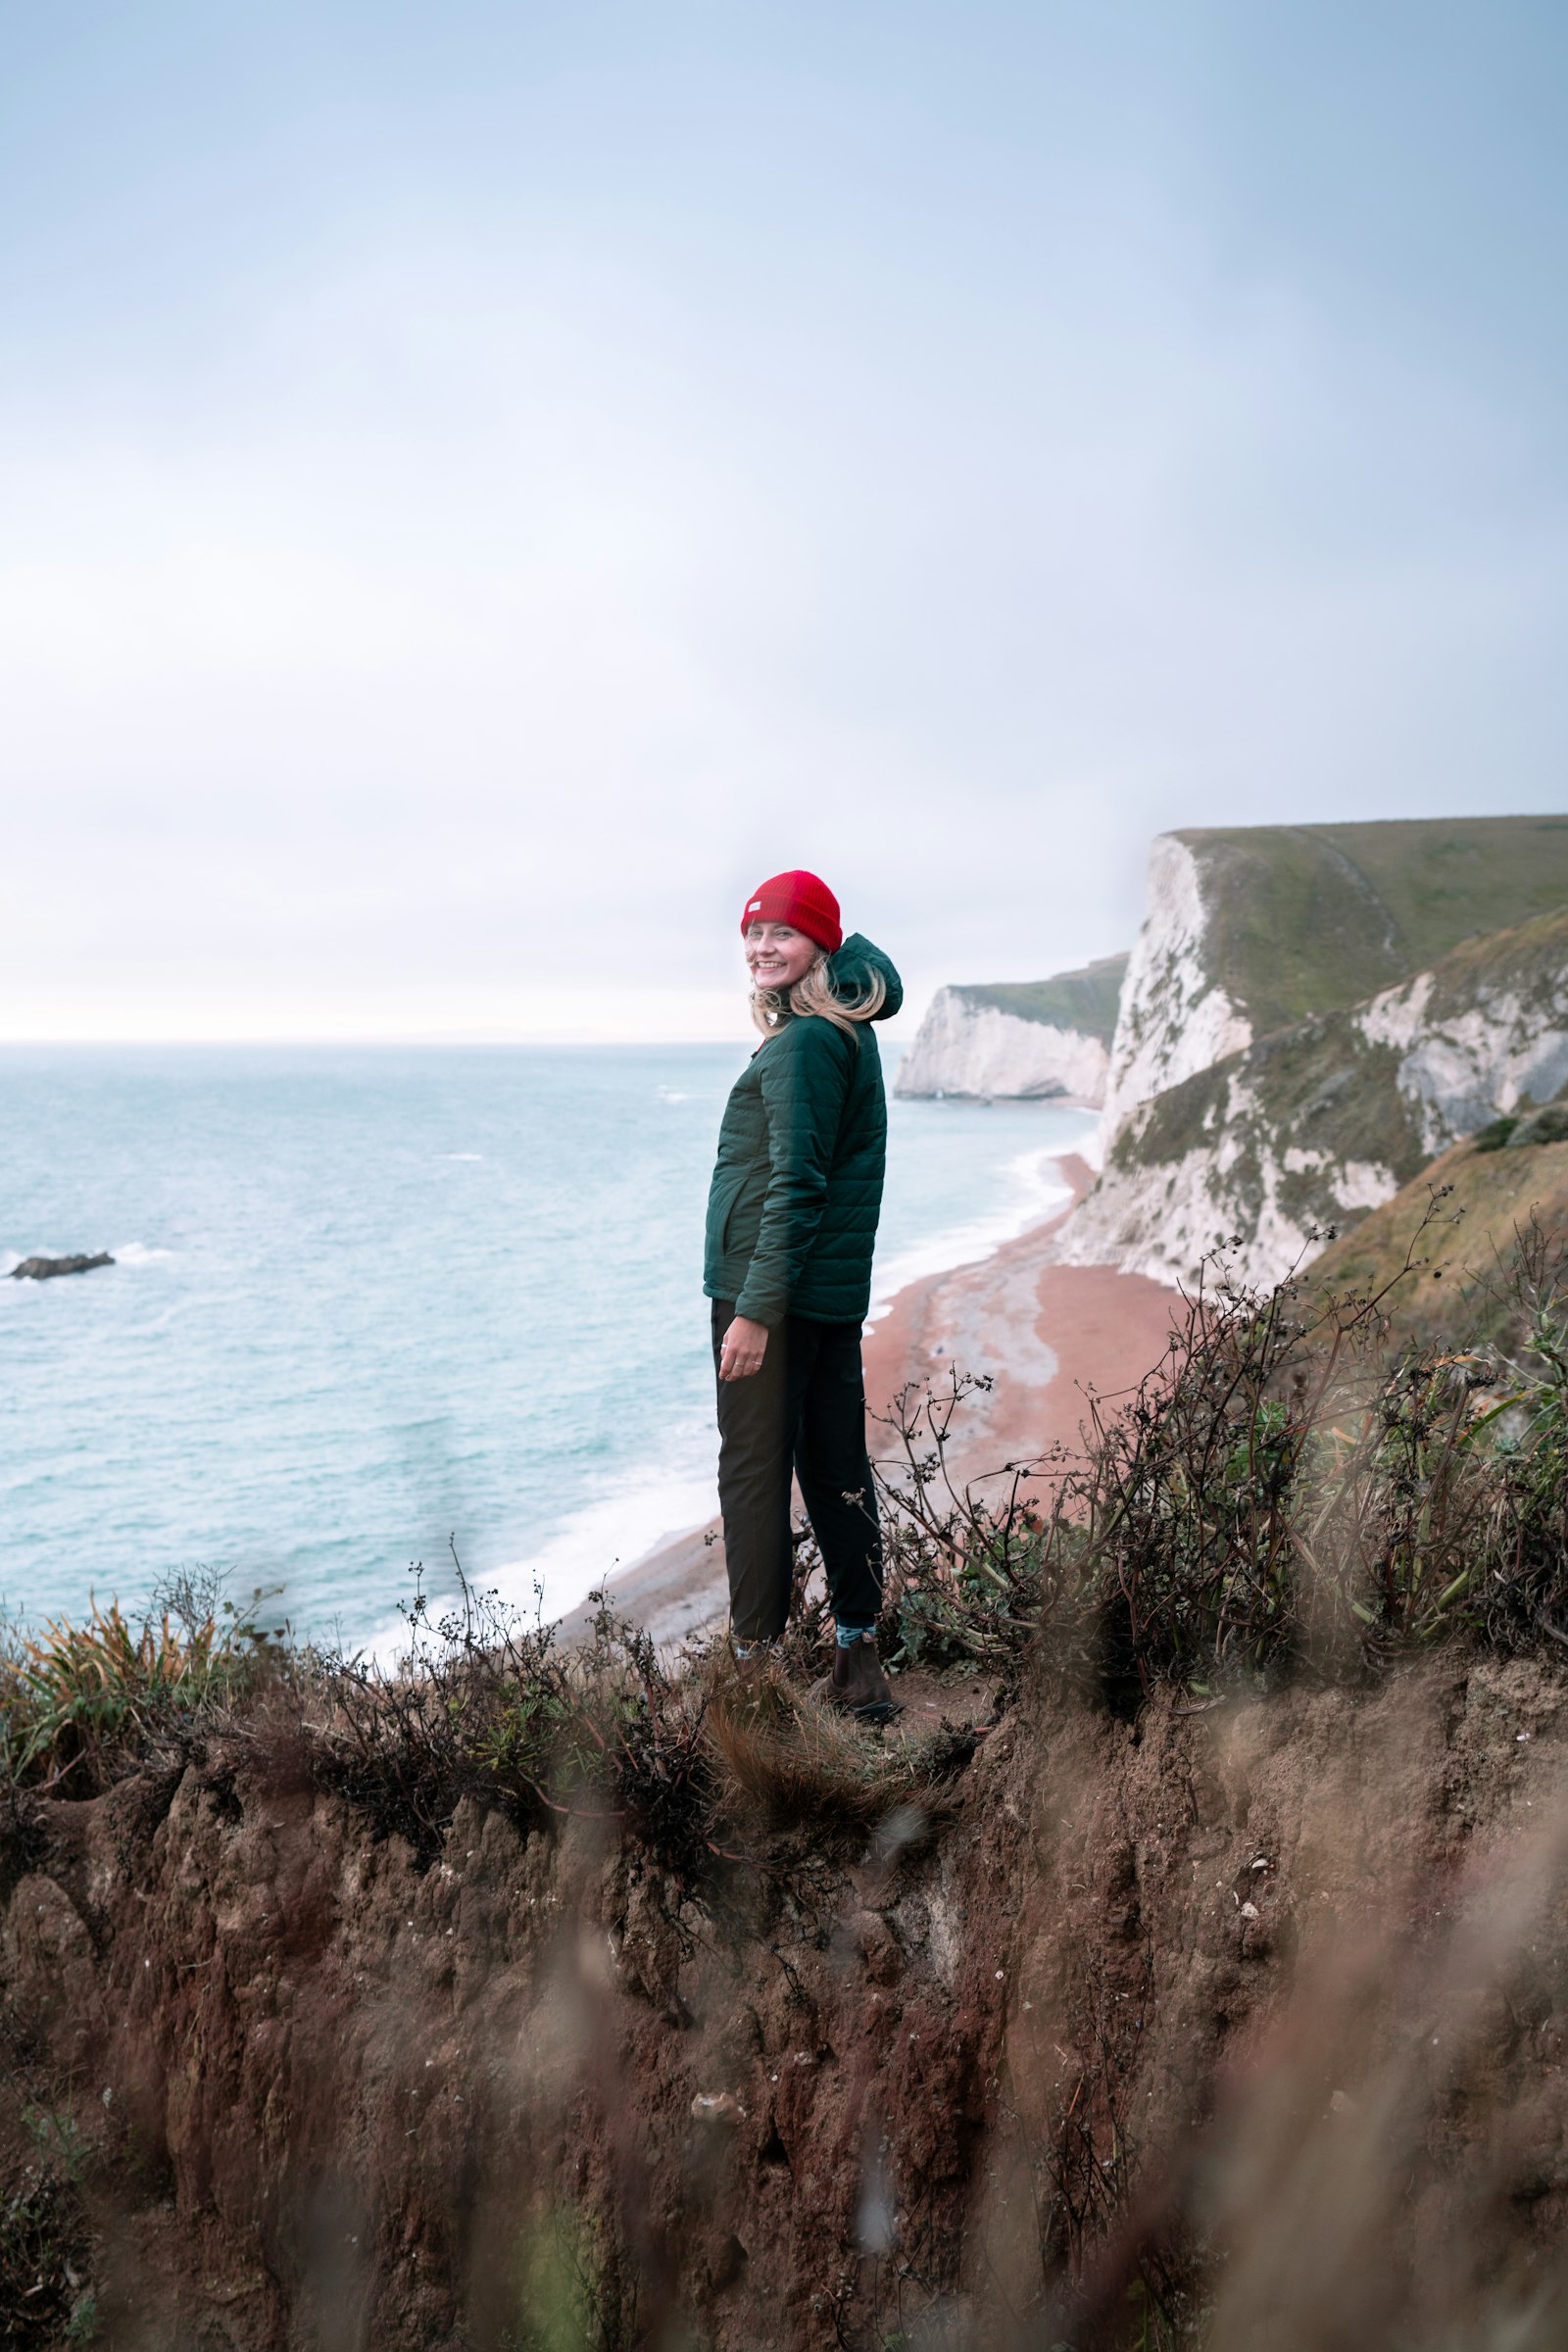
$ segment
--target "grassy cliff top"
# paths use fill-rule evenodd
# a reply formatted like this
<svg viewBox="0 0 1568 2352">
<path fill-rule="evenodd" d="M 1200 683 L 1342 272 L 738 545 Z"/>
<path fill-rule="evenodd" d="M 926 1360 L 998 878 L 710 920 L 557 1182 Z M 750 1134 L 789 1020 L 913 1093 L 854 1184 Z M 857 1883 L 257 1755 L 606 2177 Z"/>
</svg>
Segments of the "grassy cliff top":
<svg viewBox="0 0 1568 2352">
<path fill-rule="evenodd" d="M 1113 1035 L 1128 959 L 1126 953 L 1089 962 L 1088 966 L 1034 983 L 957 985 L 954 992 L 971 1005 L 992 1007 L 1029 1021 L 1060 1027 L 1096 1037 L 1108 1046 Z"/>
<path fill-rule="evenodd" d="M 1430 964 L 1473 934 L 1496 931 L 1568 904 L 1568 814 L 1184 830 L 1176 835 L 1199 858 L 1210 916 L 1208 963 L 1212 976 L 1249 1010 L 1258 1036 L 1304 1017 L 1350 1004 Z"/>
<path fill-rule="evenodd" d="M 1394 1337 L 1425 1341 L 1437 1332 L 1453 1331 L 1468 1339 L 1510 1340 L 1507 1282 L 1533 1216 L 1548 1234 L 1568 1235 L 1568 1142 L 1488 1151 L 1471 1139 L 1454 1146 L 1331 1246 L 1309 1268 L 1311 1285 L 1332 1292 L 1373 1296 L 1395 1280 L 1408 1260 L 1415 1261 L 1388 1302 Z"/>
</svg>

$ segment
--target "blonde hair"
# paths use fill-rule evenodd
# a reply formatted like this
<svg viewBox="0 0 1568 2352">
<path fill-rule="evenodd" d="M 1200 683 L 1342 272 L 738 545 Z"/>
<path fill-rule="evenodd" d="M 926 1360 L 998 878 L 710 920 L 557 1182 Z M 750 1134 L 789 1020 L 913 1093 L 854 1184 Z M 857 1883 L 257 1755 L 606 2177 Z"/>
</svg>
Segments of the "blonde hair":
<svg viewBox="0 0 1568 2352">
<path fill-rule="evenodd" d="M 874 1018 L 885 1003 L 887 991 L 882 975 L 872 972 L 863 995 L 849 1003 L 836 993 L 828 974 L 828 956 L 820 951 L 802 979 L 787 991 L 787 1008 L 799 1017 L 822 1016 L 843 1030 L 852 1031 L 857 1023 Z M 751 1001 L 753 1022 L 767 1037 L 776 1033 L 785 1015 L 786 1000 L 782 991 L 754 989 Z"/>
</svg>

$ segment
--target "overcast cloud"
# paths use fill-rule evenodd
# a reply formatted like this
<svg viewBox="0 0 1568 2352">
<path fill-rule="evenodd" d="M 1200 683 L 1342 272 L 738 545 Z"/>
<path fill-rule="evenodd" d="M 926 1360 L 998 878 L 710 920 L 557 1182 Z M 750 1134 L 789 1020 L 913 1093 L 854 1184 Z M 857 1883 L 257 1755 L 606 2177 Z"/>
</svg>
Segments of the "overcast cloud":
<svg viewBox="0 0 1568 2352">
<path fill-rule="evenodd" d="M 762 872 L 811 864 L 908 970 L 916 1004 L 942 980 L 1034 976 L 1126 945 L 1138 922 L 1146 840 L 1166 825 L 1563 808 L 1568 736 L 1560 678 L 1568 594 L 1561 320 L 1563 37 L 1550 8 L 1304 9 L 878 5 L 367 8 L 319 0 L 307 7 L 69 6 L 11 17 L 0 115 L 0 1036 L 736 1034 L 739 903 Z"/>
</svg>

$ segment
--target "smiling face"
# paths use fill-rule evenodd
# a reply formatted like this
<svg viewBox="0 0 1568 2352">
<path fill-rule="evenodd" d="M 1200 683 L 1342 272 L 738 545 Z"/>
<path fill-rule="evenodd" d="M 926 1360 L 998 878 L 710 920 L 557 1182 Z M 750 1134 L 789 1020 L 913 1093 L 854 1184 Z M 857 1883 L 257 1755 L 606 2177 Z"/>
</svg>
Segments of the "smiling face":
<svg viewBox="0 0 1568 2352">
<path fill-rule="evenodd" d="M 784 992 L 807 974 L 820 951 L 815 941 L 785 923 L 754 920 L 745 933 L 745 957 L 755 988 Z"/>
</svg>

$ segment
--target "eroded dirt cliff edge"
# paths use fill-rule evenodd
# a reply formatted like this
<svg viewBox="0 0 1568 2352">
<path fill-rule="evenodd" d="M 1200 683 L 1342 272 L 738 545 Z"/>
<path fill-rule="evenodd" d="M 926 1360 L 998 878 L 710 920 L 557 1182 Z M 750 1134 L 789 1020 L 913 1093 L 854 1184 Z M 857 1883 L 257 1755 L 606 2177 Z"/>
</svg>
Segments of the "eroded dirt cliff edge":
<svg viewBox="0 0 1568 2352">
<path fill-rule="evenodd" d="M 577 1818 L 527 1836 L 466 1801 L 433 1859 L 372 1832 L 265 1726 L 82 1803 L 33 1800 L 5 1831 L 0 2141 L 13 2184 L 54 2165 L 83 2298 L 29 2339 L 155 2348 L 449 2347 L 572 2343 L 769 2346 L 1162 2341 L 1252 2342 L 1260 2310 L 1292 2318 L 1271 2343 L 1403 2341 L 1436 2294 L 1541 2301 L 1568 2214 L 1562 1674 L 1532 1663 L 1446 1657 L 1372 1691 L 1299 1690 L 1200 1712 L 1164 1693 L 1132 1722 L 1037 1686 L 982 1741 L 941 1820 L 902 1812 L 841 1851 L 784 1838 L 753 1865 L 716 1856 L 713 1899 L 682 1905 L 615 1823 Z"/>
</svg>

